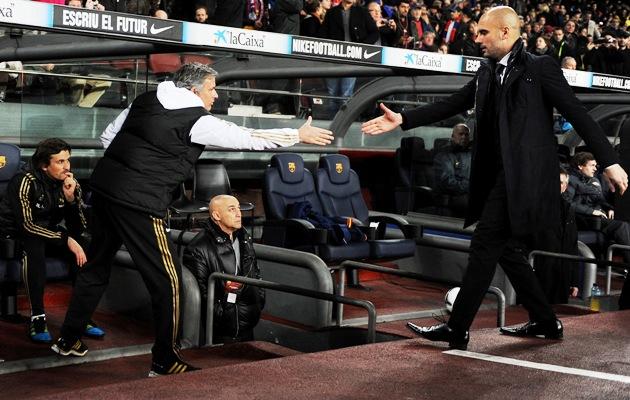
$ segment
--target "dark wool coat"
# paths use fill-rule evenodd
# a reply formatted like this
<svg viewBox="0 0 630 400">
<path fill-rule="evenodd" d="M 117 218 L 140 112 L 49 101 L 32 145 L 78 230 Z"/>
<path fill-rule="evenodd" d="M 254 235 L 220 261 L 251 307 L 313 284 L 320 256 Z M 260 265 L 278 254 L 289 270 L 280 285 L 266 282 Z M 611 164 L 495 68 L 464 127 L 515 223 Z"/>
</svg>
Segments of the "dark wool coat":
<svg viewBox="0 0 630 400">
<path fill-rule="evenodd" d="M 514 60 L 508 71 L 508 76 L 492 102 L 495 62 L 491 60 L 484 60 L 474 78 L 457 92 L 441 101 L 404 112 L 402 129 L 407 129 L 440 121 L 453 115 L 475 108 L 478 129 L 473 144 L 469 204 L 465 226 L 470 225 L 478 220 L 497 173 L 496 134 L 500 141 L 500 155 L 505 173 L 509 216 L 513 233 L 517 235 L 527 234 L 557 226 L 560 221 L 558 187 L 559 166 L 556 139 L 553 133 L 553 111 L 554 107 L 570 122 L 592 151 L 603 168 L 618 163 L 618 159 L 601 128 L 590 116 L 585 108 L 577 99 L 557 63 L 550 56 L 535 56 L 525 51 L 517 43 L 514 48 Z"/>
</svg>

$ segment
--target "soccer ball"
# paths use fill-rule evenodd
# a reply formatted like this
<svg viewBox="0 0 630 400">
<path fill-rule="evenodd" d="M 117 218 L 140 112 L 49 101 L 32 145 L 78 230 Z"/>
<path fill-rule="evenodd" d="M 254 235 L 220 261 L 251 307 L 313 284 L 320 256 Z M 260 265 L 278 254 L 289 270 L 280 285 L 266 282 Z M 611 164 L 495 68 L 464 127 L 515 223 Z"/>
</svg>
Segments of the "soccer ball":
<svg viewBox="0 0 630 400">
<path fill-rule="evenodd" d="M 460 287 L 454 287 L 447 292 L 444 299 L 446 308 L 449 313 L 452 312 L 453 305 L 460 290 Z"/>
</svg>

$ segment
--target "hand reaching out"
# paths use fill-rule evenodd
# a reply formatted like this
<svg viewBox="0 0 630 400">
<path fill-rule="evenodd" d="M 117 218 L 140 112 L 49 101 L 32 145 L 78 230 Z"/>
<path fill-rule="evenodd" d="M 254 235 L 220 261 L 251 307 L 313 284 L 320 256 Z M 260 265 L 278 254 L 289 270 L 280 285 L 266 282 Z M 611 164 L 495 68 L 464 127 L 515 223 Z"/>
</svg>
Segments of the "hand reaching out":
<svg viewBox="0 0 630 400">
<path fill-rule="evenodd" d="M 384 114 L 381 116 L 373 119 L 362 124 L 361 130 L 364 134 L 373 135 L 378 135 L 383 133 L 388 132 L 394 129 L 402 124 L 402 117 L 400 113 L 396 113 L 392 111 L 383 104 L 382 103 L 379 105 Z"/>
<path fill-rule="evenodd" d="M 311 125 L 312 121 L 312 117 L 310 115 L 307 120 L 298 130 L 300 142 L 308 144 L 325 145 L 332 143 L 334 137 L 331 131 L 321 128 L 316 127 Z"/>
</svg>

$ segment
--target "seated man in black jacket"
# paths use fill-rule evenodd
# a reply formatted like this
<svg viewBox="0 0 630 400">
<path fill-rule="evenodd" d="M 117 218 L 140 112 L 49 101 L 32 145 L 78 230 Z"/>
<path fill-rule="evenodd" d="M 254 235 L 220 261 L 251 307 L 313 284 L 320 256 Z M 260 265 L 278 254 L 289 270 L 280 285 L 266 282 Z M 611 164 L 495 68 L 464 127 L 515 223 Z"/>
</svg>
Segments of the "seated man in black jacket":
<svg viewBox="0 0 630 400">
<path fill-rule="evenodd" d="M 470 130 L 468 126 L 462 122 L 453 127 L 450 145 L 443 148 L 435 155 L 433 166 L 436 186 L 436 192 L 444 197 L 443 201 L 448 205 L 449 211 L 452 216 L 461 217 L 465 216 L 468 204 L 468 199 L 471 161 Z"/>
<path fill-rule="evenodd" d="M 190 242 L 184 253 L 184 265 L 191 271 L 198 281 L 202 299 L 202 305 L 207 303 L 208 278 L 212 272 L 218 272 L 260 279 L 260 271 L 257 264 L 251 237 L 242 226 L 239 202 L 235 197 L 227 195 L 214 196 L 210 203 L 209 210 L 211 219 L 203 226 L 203 230 Z M 224 282 L 220 280 L 216 282 L 213 341 L 244 341 L 253 339 L 253 329 L 258 322 L 265 299 L 265 294 L 263 289 L 234 282 Z M 202 317 L 202 326 L 205 326 L 205 317 Z"/>
<path fill-rule="evenodd" d="M 3 234 L 17 239 L 23 252 L 22 265 L 22 273 L 30 303 L 31 313 L 28 334 L 31 340 L 37 343 L 50 343 L 52 339 L 47 327 L 44 305 L 44 289 L 46 278 L 46 267 L 45 256 L 51 252 L 62 257 L 70 256 L 79 268 L 87 261 L 82 245 L 82 235 L 87 229 L 86 222 L 82 210 L 81 190 L 70 169 L 71 148 L 64 140 L 49 137 L 38 144 L 29 164 L 12 178 L 8 185 L 6 195 L 0 205 L 0 226 Z M 90 322 L 84 333 L 88 336 L 100 338 L 104 335 L 103 331 Z"/>
<path fill-rule="evenodd" d="M 614 208 L 607 200 L 609 190 L 606 182 L 597 178 L 595 174 L 597 170 L 597 163 L 593 155 L 588 152 L 576 153 L 571 161 L 571 174 L 566 199 L 574 205 L 578 229 L 592 229 L 600 224 L 594 224 L 601 221 L 601 230 L 608 239 L 613 239 L 617 244 L 630 245 L 630 226 L 627 222 L 614 219 Z M 625 262 L 630 262 L 630 252 L 624 251 L 623 255 Z"/>
</svg>

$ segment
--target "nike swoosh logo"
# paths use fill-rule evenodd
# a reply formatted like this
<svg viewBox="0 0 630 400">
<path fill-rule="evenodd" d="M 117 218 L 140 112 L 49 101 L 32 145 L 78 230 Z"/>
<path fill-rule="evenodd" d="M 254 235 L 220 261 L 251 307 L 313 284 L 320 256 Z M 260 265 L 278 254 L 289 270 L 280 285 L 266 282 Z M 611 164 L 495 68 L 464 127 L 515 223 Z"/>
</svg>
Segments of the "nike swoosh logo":
<svg viewBox="0 0 630 400">
<path fill-rule="evenodd" d="M 150 28 L 150 33 L 154 35 L 156 35 L 168 30 L 174 28 L 174 26 L 169 26 L 161 28 L 156 28 L 154 24 L 152 24 Z"/>
<path fill-rule="evenodd" d="M 382 50 L 378 50 L 374 52 L 370 53 L 365 50 L 364 53 L 364 59 L 366 59 L 370 58 L 375 55 L 379 53 Z"/>
</svg>

